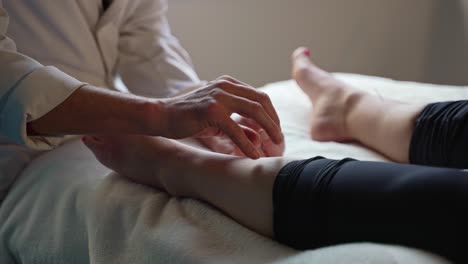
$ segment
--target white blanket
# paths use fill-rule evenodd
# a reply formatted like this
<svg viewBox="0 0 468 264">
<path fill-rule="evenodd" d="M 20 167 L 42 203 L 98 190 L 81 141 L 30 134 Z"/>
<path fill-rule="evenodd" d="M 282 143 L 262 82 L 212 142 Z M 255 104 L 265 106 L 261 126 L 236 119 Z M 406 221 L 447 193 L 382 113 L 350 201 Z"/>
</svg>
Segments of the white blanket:
<svg viewBox="0 0 468 264">
<path fill-rule="evenodd" d="M 94 159 L 92 155 L 80 142 L 75 140 L 38 158 L 26 169 L 7 196 L 0 209 L 0 263 L 206 263 L 413 263 L 448 263 L 442 259 L 421 251 L 395 246 L 389 246 L 367 243 L 344 245 L 302 252 L 295 251 L 248 230 L 206 204 L 189 199 L 177 199 L 147 187 L 131 183 L 120 177 L 111 173 Z M 266 86 L 265 90 L 271 97 L 280 114 L 287 142 L 286 155 L 304 158 L 320 155 L 332 158 L 351 157 L 368 160 L 385 160 L 379 155 L 362 147 L 332 143 L 321 143 L 310 141 L 308 117 L 312 106 L 293 82 L 287 81 Z M 467 88 L 431 86 L 414 83 L 403 83 L 380 78 L 341 74 L 339 77 L 356 86 L 380 95 L 406 101 L 425 101 L 457 100 L 467 98 Z"/>
</svg>

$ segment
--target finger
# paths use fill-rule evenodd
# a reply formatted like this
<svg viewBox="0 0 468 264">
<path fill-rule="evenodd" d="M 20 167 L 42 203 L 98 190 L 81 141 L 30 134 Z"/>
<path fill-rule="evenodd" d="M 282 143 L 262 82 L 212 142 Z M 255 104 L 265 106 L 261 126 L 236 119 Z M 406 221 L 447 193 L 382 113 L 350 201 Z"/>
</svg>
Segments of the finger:
<svg viewBox="0 0 468 264">
<path fill-rule="evenodd" d="M 260 154 L 261 157 L 265 157 L 265 155 L 262 148 L 262 143 L 261 136 L 254 130 L 248 127 L 246 127 L 242 125 L 240 125 L 240 126 L 249 140 L 250 140 Z M 234 151 L 229 154 L 237 156 L 244 157 L 245 157 L 245 155 L 235 144 L 229 137 L 223 138 L 230 143 L 233 148 L 234 146 Z"/>
<path fill-rule="evenodd" d="M 264 108 L 258 103 L 252 102 L 244 98 L 236 96 L 231 95 L 227 95 L 224 97 L 220 97 L 220 100 L 224 105 L 231 113 L 237 113 L 246 117 L 254 119 L 258 124 L 262 126 L 275 143 L 281 143 L 283 140 L 283 136 L 280 128 L 271 118 L 266 112 Z"/>
<path fill-rule="evenodd" d="M 201 143 L 212 151 L 224 154 L 240 156 L 245 157 L 245 156 L 242 152 L 235 144 L 224 132 L 222 136 L 207 137 L 197 138 Z M 256 147 L 257 151 L 261 151 L 262 143 L 260 136 L 257 132 L 248 127 L 241 126 L 244 133 L 251 142 Z"/>
<path fill-rule="evenodd" d="M 234 151 L 232 155 L 240 157 L 248 157 L 236 146 Z"/>
<path fill-rule="evenodd" d="M 257 133 L 262 129 L 260 125 L 256 122 L 253 119 L 240 116 L 241 117 L 237 119 L 237 123 L 241 125 L 246 126 L 254 130 L 255 131 L 257 131 Z M 235 118 L 234 120 L 236 120 Z"/>
<path fill-rule="evenodd" d="M 266 156 L 269 157 L 278 157 L 283 155 L 285 149 L 285 145 L 284 143 L 280 144 L 276 144 L 272 142 L 270 138 L 267 134 L 262 128 L 259 132 L 258 132 L 261 138 L 262 142 L 262 149 Z"/>
<path fill-rule="evenodd" d="M 246 98 L 252 101 L 258 102 L 264 107 L 266 111 L 275 122 L 280 127 L 280 120 L 278 115 L 271 101 L 270 97 L 266 94 L 246 85 L 239 84 L 235 83 L 225 80 L 218 82 L 218 87 L 231 94 Z"/>
<path fill-rule="evenodd" d="M 211 146 L 217 144 L 220 140 L 224 140 L 229 139 L 228 137 L 221 129 L 217 128 L 208 128 L 192 137 L 198 139 L 203 143 L 212 149 Z M 261 142 L 260 136 L 255 130 L 250 127 L 239 124 L 239 126 L 243 129 L 244 133 L 249 139 L 256 147 L 260 146 Z"/>
<path fill-rule="evenodd" d="M 266 111 L 279 127 L 280 125 L 280 120 L 278 115 L 273 105 L 269 96 L 263 92 L 261 92 L 247 85 L 238 84 L 227 81 L 219 83 L 219 87 L 225 91 L 232 94 L 249 99 L 249 100 L 254 101 L 260 103 L 264 107 Z"/>
<path fill-rule="evenodd" d="M 224 134 L 224 132 L 219 128 L 215 127 L 211 127 L 209 128 L 203 129 L 203 130 L 192 137 L 197 138 L 206 138 L 223 136 Z"/>
<path fill-rule="evenodd" d="M 260 135 L 254 130 L 248 127 L 241 125 L 240 126 L 244 133 L 247 137 L 258 150 L 259 146 L 260 148 L 262 143 Z"/>
<path fill-rule="evenodd" d="M 235 78 L 227 75 L 222 75 L 224 76 L 221 76 L 212 81 L 208 82 L 208 85 L 212 85 L 220 82 L 221 81 L 227 81 L 236 84 L 241 85 L 246 87 L 250 87 L 254 89 L 254 87 Z"/>
<path fill-rule="evenodd" d="M 223 75 L 225 76 L 222 76 L 215 80 L 224 80 L 237 84 L 247 87 L 254 88 L 254 87 L 250 85 L 239 80 L 227 75 Z"/>
<path fill-rule="evenodd" d="M 227 117 L 219 121 L 218 125 L 224 132 L 242 151 L 245 155 L 253 159 L 257 159 L 260 158 L 260 154 L 252 143 L 246 135 L 241 127 L 230 118 Z"/>
<path fill-rule="evenodd" d="M 259 148 L 258 151 L 260 154 L 260 155 L 262 158 L 269 157 L 263 150 L 262 148 Z"/>
<path fill-rule="evenodd" d="M 220 137 L 211 137 L 199 138 L 198 140 L 205 146 L 211 150 L 219 153 L 226 154 L 230 155 L 235 152 L 235 147 L 233 142 L 226 136 L 227 137 L 224 136 Z"/>
<path fill-rule="evenodd" d="M 245 118 L 243 117 L 239 119 L 238 123 L 242 126 L 246 126 L 252 129 L 257 132 L 257 133 L 260 137 L 261 145 L 261 149 L 265 156 L 268 157 L 278 157 L 283 155 L 285 148 L 285 144 L 284 140 L 281 144 L 275 144 L 264 130 L 253 120 L 249 118 Z"/>
</svg>

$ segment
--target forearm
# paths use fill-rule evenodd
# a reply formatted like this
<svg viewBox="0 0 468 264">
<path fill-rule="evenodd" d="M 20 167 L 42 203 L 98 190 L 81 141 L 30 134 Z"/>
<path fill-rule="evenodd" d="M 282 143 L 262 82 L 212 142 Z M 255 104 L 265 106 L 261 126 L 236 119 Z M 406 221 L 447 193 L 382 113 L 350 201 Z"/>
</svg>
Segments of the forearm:
<svg viewBox="0 0 468 264">
<path fill-rule="evenodd" d="M 161 116 L 158 112 L 158 102 L 157 100 L 120 93 L 87 85 L 80 88 L 75 92 L 61 104 L 42 117 L 27 124 L 29 135 L 38 135 L 51 136 L 91 134 L 137 134 L 158 135 L 157 129 L 161 120 Z"/>
</svg>

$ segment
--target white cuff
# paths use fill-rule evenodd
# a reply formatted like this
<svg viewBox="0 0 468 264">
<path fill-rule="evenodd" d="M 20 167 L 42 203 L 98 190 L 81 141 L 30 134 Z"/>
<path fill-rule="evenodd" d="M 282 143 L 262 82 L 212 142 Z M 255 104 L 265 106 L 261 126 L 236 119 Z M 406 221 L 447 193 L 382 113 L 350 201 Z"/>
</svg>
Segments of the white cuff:
<svg viewBox="0 0 468 264">
<path fill-rule="evenodd" d="M 58 145 L 61 141 L 63 137 L 28 137 L 26 127 L 27 123 L 40 118 L 45 115 L 64 101 L 75 91 L 85 84 L 66 74 L 54 67 L 41 67 L 28 75 L 22 80 L 11 90 L 11 94 L 7 96 L 7 102 L 1 112 L 1 117 L 0 130 L 7 135 L 4 135 L 17 144 L 25 145 L 31 148 L 39 150 L 48 150 Z"/>
</svg>

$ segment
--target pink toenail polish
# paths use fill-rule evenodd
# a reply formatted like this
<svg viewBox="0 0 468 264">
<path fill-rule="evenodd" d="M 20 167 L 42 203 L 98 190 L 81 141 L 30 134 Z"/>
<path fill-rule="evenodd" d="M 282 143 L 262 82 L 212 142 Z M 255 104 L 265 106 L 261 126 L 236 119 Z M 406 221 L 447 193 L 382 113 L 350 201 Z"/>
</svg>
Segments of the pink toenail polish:
<svg viewBox="0 0 468 264">
<path fill-rule="evenodd" d="M 310 57 L 310 50 L 306 48 L 304 51 L 304 54 L 309 57 Z"/>
</svg>

